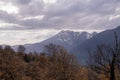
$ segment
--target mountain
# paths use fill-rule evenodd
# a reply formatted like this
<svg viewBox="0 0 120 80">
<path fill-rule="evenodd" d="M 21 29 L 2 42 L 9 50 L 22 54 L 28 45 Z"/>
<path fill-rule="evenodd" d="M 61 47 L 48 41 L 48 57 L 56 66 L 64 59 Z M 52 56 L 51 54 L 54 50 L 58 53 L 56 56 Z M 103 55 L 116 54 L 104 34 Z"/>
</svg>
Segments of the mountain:
<svg viewBox="0 0 120 80">
<path fill-rule="evenodd" d="M 82 32 L 78 32 L 68 31 L 69 30 L 65 31 L 64 30 L 60 32 L 54 36 L 48 39 L 41 42 L 40 42 L 33 44 L 29 44 L 23 45 L 26 47 L 26 51 L 29 52 L 34 52 L 32 51 L 41 52 L 44 50 L 44 46 L 49 44 L 51 43 L 60 45 L 66 48 L 69 52 L 74 54 L 80 61 L 83 65 L 84 64 L 86 63 L 85 59 L 86 60 L 88 56 L 88 50 L 94 51 L 98 45 L 105 44 L 110 46 L 114 46 L 115 39 L 114 34 L 115 31 L 117 34 L 118 39 L 120 42 L 120 26 L 114 29 L 111 29 L 103 31 L 104 32 L 97 33 L 93 32 L 95 33 Z"/>
<path fill-rule="evenodd" d="M 51 43 L 63 46 L 65 48 L 70 52 L 71 52 L 72 48 L 75 48 L 73 47 L 77 46 L 78 42 L 80 44 L 84 42 L 84 41 L 89 39 L 94 35 L 98 33 L 93 32 L 95 33 L 81 32 L 77 32 L 66 30 L 67 31 L 64 30 L 60 32 L 54 36 L 48 39 L 41 42 L 40 42 L 33 44 L 29 44 L 23 45 L 26 47 L 26 51 L 29 52 L 34 52 L 32 51 L 41 52 L 44 50 L 44 46 L 50 44 Z"/>
<path fill-rule="evenodd" d="M 110 29 L 102 32 L 95 35 L 91 38 L 85 41 L 81 44 L 78 45 L 72 49 L 72 52 L 76 53 L 74 54 L 78 56 L 76 57 L 79 57 L 82 63 L 85 63 L 85 60 L 88 56 L 88 50 L 90 50 L 92 52 L 95 50 L 98 45 L 104 44 L 109 46 L 114 47 L 115 39 L 114 33 L 116 32 L 119 42 L 120 40 L 120 26 L 114 29 Z"/>
</svg>

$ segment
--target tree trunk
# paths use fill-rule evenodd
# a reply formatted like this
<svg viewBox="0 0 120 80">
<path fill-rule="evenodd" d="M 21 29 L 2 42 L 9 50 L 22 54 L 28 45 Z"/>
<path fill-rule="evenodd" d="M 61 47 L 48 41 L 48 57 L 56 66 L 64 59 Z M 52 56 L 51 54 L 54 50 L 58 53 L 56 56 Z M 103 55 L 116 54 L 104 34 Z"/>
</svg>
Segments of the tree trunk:
<svg viewBox="0 0 120 80">
<path fill-rule="evenodd" d="M 116 80 L 115 73 L 115 69 L 114 64 L 111 64 L 110 69 L 110 80 Z"/>
</svg>

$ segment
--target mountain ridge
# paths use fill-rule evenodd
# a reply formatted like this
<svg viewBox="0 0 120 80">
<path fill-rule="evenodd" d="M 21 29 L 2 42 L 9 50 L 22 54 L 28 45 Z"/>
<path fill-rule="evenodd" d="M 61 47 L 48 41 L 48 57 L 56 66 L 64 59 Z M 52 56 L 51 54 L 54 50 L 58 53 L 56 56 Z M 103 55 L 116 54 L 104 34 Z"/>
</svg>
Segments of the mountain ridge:
<svg viewBox="0 0 120 80">
<path fill-rule="evenodd" d="M 95 33 L 82 32 L 76 32 L 68 30 L 63 30 L 61 31 L 57 34 L 52 37 L 45 40 L 41 42 L 39 42 L 32 44 L 25 44 L 24 46 L 26 47 L 26 51 L 29 52 L 34 52 L 32 51 L 41 52 L 44 50 L 44 46 L 50 44 L 51 43 L 56 44 L 62 46 L 68 50 L 69 52 L 75 45 L 76 47 L 76 42 L 79 43 L 81 43 L 86 40 L 90 38 L 94 35 L 98 33 L 94 32 Z"/>
<path fill-rule="evenodd" d="M 115 37 L 114 36 L 114 32 L 116 32 L 119 42 L 120 40 L 120 26 L 117 27 L 117 28 L 106 30 L 95 35 L 91 38 L 85 41 L 81 44 L 77 45 L 79 46 L 74 47 L 74 49 L 72 49 L 72 52 L 76 53 L 74 54 L 76 55 L 80 58 L 82 59 L 80 59 L 82 63 L 85 63 L 84 59 L 88 57 L 88 50 L 92 52 L 94 52 L 94 51 L 98 45 L 100 45 L 104 44 L 109 46 L 114 47 Z"/>
<path fill-rule="evenodd" d="M 69 30 L 65 31 L 62 31 L 50 38 L 39 43 L 31 44 L 24 45 L 26 48 L 27 52 L 31 52 L 35 51 L 40 53 L 41 52 L 44 50 L 44 46 L 49 44 L 51 43 L 56 44 L 62 46 L 67 49 L 67 51 L 71 53 L 72 54 L 73 54 L 78 58 L 76 59 L 80 59 L 81 64 L 83 64 L 87 62 L 85 61 L 88 56 L 88 49 L 92 51 L 94 51 L 98 45 L 104 44 L 112 46 L 114 46 L 114 32 L 116 32 L 118 36 L 118 40 L 120 40 L 120 26 L 117 27 L 117 28 L 106 30 L 99 33 L 94 33 L 96 32 L 91 33 L 85 32 L 81 32 L 67 31 Z"/>
</svg>

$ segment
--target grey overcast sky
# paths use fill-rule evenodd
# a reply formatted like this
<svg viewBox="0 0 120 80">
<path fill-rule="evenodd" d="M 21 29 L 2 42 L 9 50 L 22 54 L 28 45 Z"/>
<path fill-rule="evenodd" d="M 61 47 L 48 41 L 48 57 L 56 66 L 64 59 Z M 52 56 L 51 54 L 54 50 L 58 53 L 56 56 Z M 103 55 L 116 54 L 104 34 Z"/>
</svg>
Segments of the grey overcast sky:
<svg viewBox="0 0 120 80">
<path fill-rule="evenodd" d="M 102 30 L 114 28 L 120 25 L 120 0 L 0 0 L 0 40 L 1 44 L 7 44 L 12 45 L 21 44 L 38 42 L 43 40 L 53 35 L 59 31 L 63 29 L 78 30 Z"/>
</svg>

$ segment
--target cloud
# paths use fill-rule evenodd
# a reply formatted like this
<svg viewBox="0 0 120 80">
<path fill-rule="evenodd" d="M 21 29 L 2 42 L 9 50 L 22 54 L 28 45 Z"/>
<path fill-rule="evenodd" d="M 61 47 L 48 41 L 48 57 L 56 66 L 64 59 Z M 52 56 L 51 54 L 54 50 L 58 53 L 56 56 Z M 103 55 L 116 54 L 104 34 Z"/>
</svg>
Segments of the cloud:
<svg viewBox="0 0 120 80">
<path fill-rule="evenodd" d="M 14 30 L 19 29 L 23 30 L 43 29 L 104 29 L 113 28 L 119 25 L 120 17 L 118 16 L 120 13 L 120 1 L 118 0 L 79 0 L 50 0 L 48 3 L 47 0 L 5 0 L 1 2 L 4 3 L 10 3 L 16 7 L 17 9 L 18 7 L 18 13 L 9 13 L 6 11 L 1 10 L 0 13 L 0 23 L 6 23 L 8 27 L 5 27 L 4 30 L 7 29 Z M 8 26 L 12 26 L 8 24 L 15 24 L 11 27 Z M 39 17 L 42 16 L 44 17 Z"/>
<path fill-rule="evenodd" d="M 28 4 L 33 0 L 10 0 L 13 2 L 17 4 Z"/>
<path fill-rule="evenodd" d="M 22 44 L 39 42 L 52 36 L 61 30 L 65 29 L 67 30 L 69 29 L 77 31 L 87 30 L 93 32 L 92 30 L 96 30 L 99 31 L 116 27 L 119 25 L 120 25 L 120 0 L 0 0 L 0 35 L 1 41 L 0 39 L 1 44 L 11 44 L 9 45 Z"/>
<path fill-rule="evenodd" d="M 15 23 L 17 20 L 17 16 L 10 14 L 6 13 L 8 12 L 2 11 L 0 9 L 0 20 L 3 21 L 7 22 L 8 23 Z"/>
<path fill-rule="evenodd" d="M 0 39 L 1 37 L 0 41 L 1 43 L 0 44 L 13 45 L 17 45 L 20 44 L 18 45 L 22 44 L 20 45 L 25 44 L 29 44 L 39 42 L 44 40 L 52 36 L 58 32 L 58 30 L 11 30 L 13 31 L 9 30 L 3 30 L 1 31 L 0 32 Z"/>
</svg>

